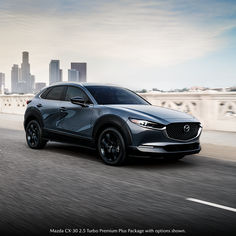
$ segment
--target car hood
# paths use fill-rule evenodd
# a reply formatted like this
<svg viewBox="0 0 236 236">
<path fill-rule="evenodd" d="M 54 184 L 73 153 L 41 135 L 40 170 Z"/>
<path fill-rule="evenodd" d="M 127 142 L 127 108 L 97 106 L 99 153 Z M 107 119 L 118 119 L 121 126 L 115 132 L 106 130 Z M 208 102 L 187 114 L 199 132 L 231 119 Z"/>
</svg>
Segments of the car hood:
<svg viewBox="0 0 236 236">
<path fill-rule="evenodd" d="M 140 115 L 150 119 L 158 119 L 159 121 L 166 122 L 171 122 L 176 121 L 174 122 L 188 121 L 197 121 L 194 117 L 186 113 L 166 108 L 150 105 L 109 105 L 109 107 L 117 108 L 120 109 L 125 110 L 138 116 L 138 117 L 132 117 L 135 118 L 139 118 Z"/>
</svg>

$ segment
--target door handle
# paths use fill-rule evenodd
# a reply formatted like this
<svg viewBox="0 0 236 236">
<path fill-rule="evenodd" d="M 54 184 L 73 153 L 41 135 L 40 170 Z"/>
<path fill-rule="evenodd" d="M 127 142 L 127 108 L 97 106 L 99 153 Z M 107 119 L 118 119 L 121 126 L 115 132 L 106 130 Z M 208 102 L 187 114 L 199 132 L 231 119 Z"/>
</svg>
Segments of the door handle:
<svg viewBox="0 0 236 236">
<path fill-rule="evenodd" d="M 60 107 L 60 111 L 62 112 L 68 110 L 64 107 Z"/>
<path fill-rule="evenodd" d="M 42 104 L 37 104 L 37 107 L 40 107 L 38 108 L 42 107 Z"/>
</svg>

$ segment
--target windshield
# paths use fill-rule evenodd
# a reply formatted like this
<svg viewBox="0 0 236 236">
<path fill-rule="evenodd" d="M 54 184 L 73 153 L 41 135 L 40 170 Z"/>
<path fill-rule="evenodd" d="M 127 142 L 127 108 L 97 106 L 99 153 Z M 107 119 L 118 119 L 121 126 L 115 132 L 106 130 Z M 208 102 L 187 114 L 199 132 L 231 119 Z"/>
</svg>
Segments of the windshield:
<svg viewBox="0 0 236 236">
<path fill-rule="evenodd" d="M 122 88 L 113 86 L 85 86 L 86 88 L 91 94 L 94 97 L 98 104 L 134 104 L 145 105 L 149 105 L 149 103 L 141 97 L 135 93 L 127 89 Z"/>
</svg>

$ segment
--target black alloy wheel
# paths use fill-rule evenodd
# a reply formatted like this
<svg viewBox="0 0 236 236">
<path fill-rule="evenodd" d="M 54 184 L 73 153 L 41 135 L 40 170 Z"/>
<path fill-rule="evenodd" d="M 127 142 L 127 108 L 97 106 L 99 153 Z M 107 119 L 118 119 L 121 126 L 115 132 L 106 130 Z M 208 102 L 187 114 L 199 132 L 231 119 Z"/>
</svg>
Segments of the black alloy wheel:
<svg viewBox="0 0 236 236">
<path fill-rule="evenodd" d="M 41 126 L 39 124 L 36 120 L 32 120 L 27 124 L 26 131 L 26 140 L 29 147 L 33 149 L 40 149 L 44 147 L 46 145 L 47 141 L 43 139 Z"/>
<path fill-rule="evenodd" d="M 119 165 L 123 164 L 126 158 L 126 152 L 125 143 L 123 138 L 120 132 L 114 128 L 108 128 L 104 130 L 103 130 L 99 137 L 98 142 L 98 149 L 100 156 L 105 163 L 109 165 Z"/>
</svg>

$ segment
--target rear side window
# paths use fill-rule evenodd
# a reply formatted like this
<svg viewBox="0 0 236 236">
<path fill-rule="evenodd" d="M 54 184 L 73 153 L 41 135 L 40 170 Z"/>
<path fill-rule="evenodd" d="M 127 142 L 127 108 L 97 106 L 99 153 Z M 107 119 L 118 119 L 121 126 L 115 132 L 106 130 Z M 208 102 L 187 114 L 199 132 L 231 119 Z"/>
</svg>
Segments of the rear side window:
<svg viewBox="0 0 236 236">
<path fill-rule="evenodd" d="M 45 90 L 40 96 L 41 98 L 46 99 L 47 94 L 48 94 L 51 89 L 52 88 L 49 88 Z"/>
<path fill-rule="evenodd" d="M 83 91 L 79 88 L 78 87 L 68 86 L 65 98 L 65 101 L 70 101 L 71 98 L 76 97 L 82 97 L 86 103 L 91 104 L 91 101 L 90 100 L 84 91 Z"/>
<path fill-rule="evenodd" d="M 47 94 L 45 94 L 45 97 L 40 96 L 42 97 L 42 98 L 50 100 L 61 100 L 63 94 L 64 88 L 64 86 L 57 86 L 55 87 L 54 87 L 51 89 L 50 90 Z M 44 93 L 42 94 L 43 96 L 44 94 Z"/>
</svg>

